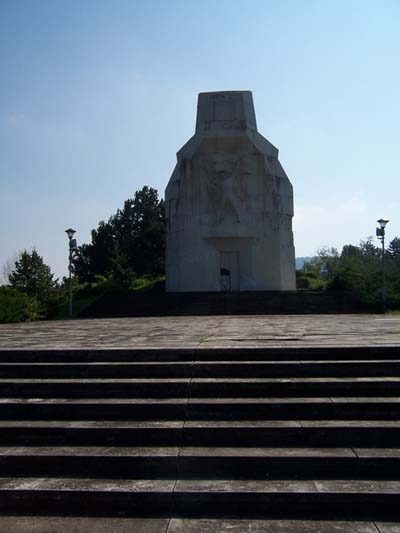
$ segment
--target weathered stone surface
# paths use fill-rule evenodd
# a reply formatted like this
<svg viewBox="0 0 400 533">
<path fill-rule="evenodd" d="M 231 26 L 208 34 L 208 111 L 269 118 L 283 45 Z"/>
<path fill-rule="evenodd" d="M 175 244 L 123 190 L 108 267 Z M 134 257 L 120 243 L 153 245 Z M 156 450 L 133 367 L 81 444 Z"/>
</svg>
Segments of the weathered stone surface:
<svg viewBox="0 0 400 533">
<path fill-rule="evenodd" d="M 44 516 L 39 517 L 29 516 L 0 516 L 0 531 L 3 533 L 55 533 L 59 532 L 68 533 L 86 533 L 90 531 L 99 533 L 167 533 L 169 519 L 163 519 L 136 518 L 80 517 Z"/>
<path fill-rule="evenodd" d="M 286 493 L 291 492 L 299 493 L 304 492 L 317 492 L 314 480 L 232 480 L 218 480 L 178 480 L 174 490 L 176 493 L 183 492 L 232 492 L 236 493 L 245 492 L 265 493 L 284 492 Z"/>
<path fill-rule="evenodd" d="M 179 453 L 179 447 L 121 447 L 123 446 L 110 447 L 70 446 L 71 447 L 59 446 L 15 447 L 4 447 L 0 446 L 0 457 L 6 455 L 14 456 L 18 455 L 37 456 L 62 456 L 66 457 L 71 456 L 95 456 L 108 457 L 113 456 L 122 457 L 177 457 Z"/>
<path fill-rule="evenodd" d="M 219 532 L 242 533 L 378 533 L 372 522 L 320 521 L 286 520 L 229 520 L 205 519 L 199 520 L 177 519 L 172 519 L 168 529 L 168 533 L 215 533 Z M 400 529 L 381 529 L 382 533 L 392 533 L 400 531 Z"/>
<path fill-rule="evenodd" d="M 167 292 L 202 291 L 295 290 L 295 261 L 292 230 L 293 204 L 292 186 L 278 159 L 278 150 L 257 131 L 252 95 L 250 91 L 224 91 L 199 94 L 196 133 L 177 154 L 177 164 L 166 189 L 167 230 L 166 281 Z"/>
<path fill-rule="evenodd" d="M 273 316 L 166 317 L 136 318 L 95 319 L 67 321 L 49 321 L 13 324 L 0 324 L 0 349 L 22 349 L 69 350 L 76 349 L 143 348 L 151 350 L 178 348 L 235 348 L 239 350 L 252 347 L 318 347 L 353 346 L 357 347 L 388 346 L 400 346 L 400 316 L 364 315 L 277 315 Z"/>
<path fill-rule="evenodd" d="M 183 447 L 180 452 L 180 456 L 190 456 L 194 457 L 198 456 L 223 457 L 299 457 L 320 457 L 324 458 L 335 457 L 355 457 L 355 454 L 351 448 L 285 448 L 281 447 L 277 448 L 245 448 L 247 447 L 231 448 L 218 447 L 214 448 L 194 447 Z"/>
<path fill-rule="evenodd" d="M 400 524 L 398 521 L 397 523 L 393 522 L 377 522 L 376 525 L 379 533 L 400 533 Z"/>
<path fill-rule="evenodd" d="M 200 519 L 170 519 L 122 518 L 68 517 L 44 516 L 40 517 L 26 516 L 1 516 L 0 521 L 0 532 L 5 533 L 55 533 L 59 531 L 66 533 L 86 533 L 91 530 L 100 533 L 218 533 L 222 532 L 239 533 L 376 533 L 400 533 L 400 525 L 395 523 L 378 523 L 378 530 L 372 522 L 280 520 Z"/>
<path fill-rule="evenodd" d="M 316 480 L 314 481 L 318 491 L 323 492 L 350 493 L 369 493 L 367 494 L 376 493 L 384 494 L 391 493 L 398 493 L 400 489 L 400 481 L 384 480 Z"/>
</svg>

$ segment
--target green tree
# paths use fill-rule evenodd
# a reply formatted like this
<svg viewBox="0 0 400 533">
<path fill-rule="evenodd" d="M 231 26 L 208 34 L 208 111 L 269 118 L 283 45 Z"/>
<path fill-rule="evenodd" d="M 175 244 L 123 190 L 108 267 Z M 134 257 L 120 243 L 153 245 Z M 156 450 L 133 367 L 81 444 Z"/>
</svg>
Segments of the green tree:
<svg viewBox="0 0 400 533">
<path fill-rule="evenodd" d="M 365 241 L 361 241 L 359 245 L 345 245 L 340 254 L 333 248 L 325 248 L 319 251 L 316 257 L 304 264 L 303 268 L 298 273 L 298 287 L 313 289 L 331 289 L 350 292 L 361 301 L 370 304 L 378 305 L 381 299 L 382 281 L 382 260 L 380 247 L 374 244 L 372 238 L 368 237 Z M 393 307 L 400 305 L 400 239 L 396 237 L 390 242 L 385 255 L 387 279 L 387 287 L 388 305 Z"/>
<path fill-rule="evenodd" d="M 43 307 L 36 298 L 28 296 L 27 294 L 19 291 L 8 286 L 0 286 L 0 323 L 18 322 L 25 321 L 38 320 L 43 317 Z"/>
<path fill-rule="evenodd" d="M 397 262 L 400 262 L 400 239 L 399 237 L 395 237 L 389 244 L 387 250 L 387 252 L 390 258 Z"/>
<path fill-rule="evenodd" d="M 367 257 L 375 258 L 379 257 L 381 253 L 380 248 L 374 245 L 373 242 L 372 237 L 368 237 L 365 241 L 361 241 L 359 247 L 361 251 L 364 258 Z"/>
<path fill-rule="evenodd" d="M 31 253 L 26 250 L 22 251 L 15 263 L 14 268 L 9 275 L 8 279 L 10 286 L 42 302 L 47 301 L 52 290 L 57 286 L 57 282 L 53 279 L 54 277 L 49 266 L 45 264 L 42 258 L 34 248 Z"/>
<path fill-rule="evenodd" d="M 113 224 L 117 240 L 128 258 L 136 274 L 140 276 L 145 275 L 156 276 L 164 273 L 165 235 L 165 213 L 163 199 L 159 200 L 157 190 L 146 186 L 141 190 L 136 192 L 133 199 L 125 201 L 123 210 L 119 210 L 113 219 Z"/>
<path fill-rule="evenodd" d="M 298 288 L 304 288 L 320 290 L 326 288 L 333 277 L 336 270 L 339 259 L 339 255 L 336 248 L 324 247 L 317 251 L 317 255 L 310 260 L 305 262 L 302 269 L 298 272 L 297 281 Z"/>
<path fill-rule="evenodd" d="M 125 252 L 122 250 L 120 245 L 116 242 L 113 246 L 111 254 L 111 273 L 113 281 L 119 286 L 124 287 L 128 287 L 134 280 L 134 273 L 132 269 L 129 264 L 129 259 Z"/>
<path fill-rule="evenodd" d="M 164 274 L 165 232 L 165 216 L 163 200 L 158 198 L 158 191 L 146 186 L 136 192 L 133 198 L 125 201 L 123 207 L 113 216 L 107 222 L 101 221 L 96 229 L 92 229 L 92 243 L 79 246 L 73 261 L 75 275 L 83 282 L 93 282 L 98 275 L 110 278 L 119 285 L 128 285 L 134 276 L 156 276 Z"/>
</svg>

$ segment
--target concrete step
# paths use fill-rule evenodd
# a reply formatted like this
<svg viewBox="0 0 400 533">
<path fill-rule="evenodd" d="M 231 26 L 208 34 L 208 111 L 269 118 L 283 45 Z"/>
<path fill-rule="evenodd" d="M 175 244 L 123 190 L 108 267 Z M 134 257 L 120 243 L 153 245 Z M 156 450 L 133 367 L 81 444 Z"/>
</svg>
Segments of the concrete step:
<svg viewBox="0 0 400 533">
<path fill-rule="evenodd" d="M 228 528 L 229 518 L 259 518 L 361 520 L 400 520 L 400 349 L 319 349 L 208 350 L 158 350 L 0 351 L 0 514 L 63 514 L 116 516 L 122 514 L 156 517 L 199 517 L 207 520 L 200 525 L 204 529 L 213 517 L 224 516 L 219 523 Z M 177 527 L 193 529 L 194 522 L 182 520 Z M 172 519 L 163 530 L 171 527 Z"/>
<path fill-rule="evenodd" d="M 400 447 L 400 421 L 358 420 L 338 420 L 324 421 L 302 420 L 222 421 L 167 421 L 51 421 L 22 420 L 18 421 L 0 421 L 0 446 L 54 446 L 58 445 L 73 446 L 204 446 L 222 447 L 231 446 L 260 446 L 285 447 L 289 446 L 344 447 Z"/>
<path fill-rule="evenodd" d="M 254 533 L 393 533 L 399 533 L 400 523 L 390 522 L 352 521 L 316 520 L 291 520 L 219 519 L 145 518 L 110 517 L 70 516 L 42 516 L 38 517 L 17 515 L 7 516 L 0 516 L 0 530 L 4 533 L 53 533 L 57 532 L 72 533 L 86 533 L 91 530 L 100 533 L 220 533 L 224 532 L 237 533 L 249 532 Z"/>
<path fill-rule="evenodd" d="M 249 361 L 245 362 L 230 361 L 220 362 L 203 361 L 185 362 L 128 362 L 54 363 L 0 363 L 0 379 L 53 378 L 73 379 L 78 378 L 106 378 L 110 379 L 143 378 L 248 378 L 276 377 L 281 378 L 304 377 L 400 377 L 400 360 L 321 361 Z"/>
<path fill-rule="evenodd" d="M 7 420 L 170 420 L 290 420 L 294 418 L 305 420 L 356 420 L 362 420 L 366 418 L 370 420 L 400 420 L 400 397 L 378 398 L 371 397 L 363 398 L 335 398 L 300 398 L 290 397 L 288 398 L 161 398 L 108 399 L 100 398 L 87 399 L 61 398 L 0 398 L 0 420 Z"/>
<path fill-rule="evenodd" d="M 187 479 L 272 479 L 278 480 L 303 479 L 366 479 L 395 480 L 400 478 L 400 448 L 384 449 L 320 448 L 247 448 L 161 447 L 100 447 L 26 446 L 24 447 L 0 447 L 0 471 L 2 476 L 27 477 L 87 477 L 106 478 Z"/>
<path fill-rule="evenodd" d="M 346 447 L 382 447 L 396 447 L 400 434 L 400 421 L 340 420 L 302 420 L 282 421 L 276 420 L 254 421 L 214 421 L 206 420 L 204 421 L 189 421 L 185 423 L 183 434 L 183 443 L 187 446 L 255 446 L 268 446 L 279 447 L 283 446 Z"/>
<path fill-rule="evenodd" d="M 153 516 L 240 516 L 255 517 L 259 516 L 308 518 L 312 516 L 330 518 L 335 514 L 337 520 L 346 518 L 359 519 L 399 518 L 400 481 L 352 480 L 186 480 L 111 479 L 73 478 L 4 478 L 0 479 L 0 513 L 27 513 L 34 507 L 37 514 L 44 513 L 51 509 L 54 514 L 106 515 L 111 514 L 144 515 L 149 513 Z"/>
<path fill-rule="evenodd" d="M 172 526 L 172 521 L 168 518 L 153 518 L 115 517 L 73 516 L 56 516 L 47 514 L 41 516 L 11 515 L 7 514 L 0 517 L 0 532 L 5 533 L 86 533 L 90 532 L 101 533 L 166 533 L 168 528 L 170 533 L 173 531 L 182 533 L 189 530 L 180 527 L 193 528 L 198 520 L 186 520 L 184 524 L 179 520 L 176 520 L 176 525 Z M 198 526 L 205 528 L 205 523 Z M 225 527 L 225 523 L 221 523 L 221 527 Z M 336 530 L 340 533 L 346 530 Z M 310 527 L 314 526 L 306 522 Z M 323 529 L 319 532 L 325 533 Z M 225 531 L 221 529 L 217 531 Z M 369 533 L 369 529 L 365 530 Z"/>
<path fill-rule="evenodd" d="M 330 517 L 359 519 L 390 517 L 398 519 L 400 515 L 398 504 L 399 481 L 349 480 L 315 480 L 251 480 L 247 481 L 217 480 L 178 480 L 174 490 L 174 498 L 177 514 L 197 516 L 201 516 L 207 506 L 215 508 L 215 515 L 249 516 L 304 517 Z"/>
<path fill-rule="evenodd" d="M 244 520 L 238 519 L 180 519 L 176 518 L 169 521 L 168 533 L 212 533 L 216 532 L 243 533 L 349 533 L 399 533 L 400 528 L 400 524 L 396 522 L 346 521 L 325 520 L 321 521 L 311 520 L 262 520 L 248 519 Z M 42 533 L 49 533 L 46 529 Z M 20 533 L 26 533 L 22 529 Z"/>
</svg>

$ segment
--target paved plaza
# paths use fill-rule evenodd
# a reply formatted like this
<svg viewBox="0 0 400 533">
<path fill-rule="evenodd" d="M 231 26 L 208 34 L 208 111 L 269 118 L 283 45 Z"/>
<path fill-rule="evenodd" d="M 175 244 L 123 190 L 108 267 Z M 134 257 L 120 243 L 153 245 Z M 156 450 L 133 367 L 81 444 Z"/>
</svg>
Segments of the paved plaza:
<svg viewBox="0 0 400 533">
<path fill-rule="evenodd" d="M 219 316 L 95 319 L 33 322 L 29 323 L 0 325 L 0 349 L 67 349 L 90 348 L 238 348 L 246 347 L 367 346 L 400 346 L 400 315 L 359 315 L 284 315 L 262 316 Z"/>
</svg>

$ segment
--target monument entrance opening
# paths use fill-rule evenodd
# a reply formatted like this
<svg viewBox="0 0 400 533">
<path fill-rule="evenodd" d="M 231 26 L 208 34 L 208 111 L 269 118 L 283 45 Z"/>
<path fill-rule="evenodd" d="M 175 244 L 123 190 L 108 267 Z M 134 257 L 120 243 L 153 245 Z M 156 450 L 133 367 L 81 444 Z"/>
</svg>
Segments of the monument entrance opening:
<svg viewBox="0 0 400 533">
<path fill-rule="evenodd" d="M 235 291 L 240 291 L 240 273 L 239 252 L 235 251 L 230 252 L 220 252 L 220 262 L 221 288 L 220 290 L 224 292 Z"/>
</svg>

